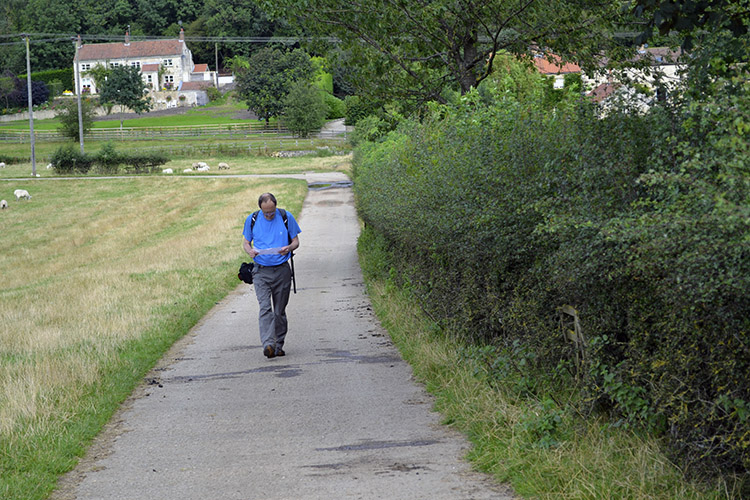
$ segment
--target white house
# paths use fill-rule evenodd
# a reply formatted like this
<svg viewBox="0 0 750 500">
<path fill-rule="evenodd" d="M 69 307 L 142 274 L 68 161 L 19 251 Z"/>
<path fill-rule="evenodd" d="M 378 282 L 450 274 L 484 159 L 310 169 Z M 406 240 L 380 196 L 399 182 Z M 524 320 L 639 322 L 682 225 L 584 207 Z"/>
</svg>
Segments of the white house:
<svg viewBox="0 0 750 500">
<path fill-rule="evenodd" d="M 78 49 L 78 72 L 74 70 L 76 79 L 80 78 L 80 88 L 82 93 L 98 94 L 94 79 L 88 71 L 99 65 L 108 68 L 123 66 L 131 66 L 139 68 L 144 81 L 151 90 L 158 91 L 163 89 L 172 90 L 180 90 L 184 83 L 196 80 L 204 82 L 206 86 L 212 86 L 213 74 L 206 64 L 194 64 L 191 52 L 184 41 L 184 32 L 181 28 L 178 40 L 159 40 L 131 41 L 128 33 L 123 43 L 85 44 Z"/>
</svg>

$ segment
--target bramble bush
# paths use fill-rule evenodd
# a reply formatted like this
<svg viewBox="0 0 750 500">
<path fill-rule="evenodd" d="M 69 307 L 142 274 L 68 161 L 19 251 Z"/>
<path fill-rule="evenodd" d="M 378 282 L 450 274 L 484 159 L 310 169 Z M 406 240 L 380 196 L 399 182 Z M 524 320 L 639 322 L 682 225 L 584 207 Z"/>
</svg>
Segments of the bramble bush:
<svg viewBox="0 0 750 500">
<path fill-rule="evenodd" d="M 355 197 L 366 227 L 388 243 L 393 273 L 414 290 L 425 311 L 446 331 L 472 342 L 492 345 L 504 357 L 524 351 L 524 377 L 545 377 L 549 382 L 529 386 L 530 392 L 580 385 L 579 411 L 605 411 L 622 424 L 644 426 L 666 437 L 674 458 L 692 473 L 747 476 L 750 465 L 750 334 L 750 175 L 747 135 L 750 131 L 750 103 L 742 92 L 655 108 L 647 114 L 613 110 L 603 119 L 589 103 L 560 102 L 554 112 L 546 108 L 543 92 L 519 98 L 511 92 L 468 93 L 456 105 L 432 107 L 420 121 L 406 120 L 379 142 L 361 141 L 354 156 Z M 560 307 L 573 307 L 583 333 L 583 361 L 575 365 L 576 346 L 565 335 Z"/>
</svg>

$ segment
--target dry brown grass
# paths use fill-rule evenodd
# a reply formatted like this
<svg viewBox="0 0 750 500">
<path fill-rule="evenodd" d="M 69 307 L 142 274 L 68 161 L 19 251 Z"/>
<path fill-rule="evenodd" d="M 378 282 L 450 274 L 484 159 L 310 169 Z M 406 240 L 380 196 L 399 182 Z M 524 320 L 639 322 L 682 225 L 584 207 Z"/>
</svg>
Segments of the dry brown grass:
<svg viewBox="0 0 750 500">
<path fill-rule="evenodd" d="M 26 182 L 23 187 L 32 192 L 32 201 L 11 202 L 11 207 L 0 214 L 0 382 L 0 441 L 5 451 L 14 449 L 12 443 L 54 432 L 82 411 L 79 398 L 95 383 L 100 381 L 104 369 L 117 363 L 123 347 L 169 317 L 169 308 L 191 308 L 200 298 L 200 291 L 230 277 L 243 256 L 240 244 L 242 225 L 247 214 L 255 209 L 258 193 L 273 190 L 282 205 L 298 214 L 307 186 L 301 181 L 267 179 L 255 180 L 228 178 L 184 179 L 157 177 L 105 180 L 66 180 Z M 0 182 L 0 192 L 12 194 L 19 182 Z"/>
</svg>

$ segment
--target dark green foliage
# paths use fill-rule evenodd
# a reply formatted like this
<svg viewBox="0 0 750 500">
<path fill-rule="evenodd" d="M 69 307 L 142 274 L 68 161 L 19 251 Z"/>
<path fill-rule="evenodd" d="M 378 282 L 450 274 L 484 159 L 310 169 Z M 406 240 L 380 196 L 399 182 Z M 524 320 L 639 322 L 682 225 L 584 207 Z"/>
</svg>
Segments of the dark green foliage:
<svg viewBox="0 0 750 500">
<path fill-rule="evenodd" d="M 117 174 L 123 165 L 127 173 L 156 173 L 160 166 L 170 160 L 165 153 L 157 152 L 123 152 L 117 151 L 112 143 L 107 143 L 95 154 L 82 154 L 78 148 L 72 145 L 62 146 L 55 151 L 50 160 L 57 173 L 66 174 L 87 174 L 95 165 L 98 172 L 105 174 Z"/>
<path fill-rule="evenodd" d="M 356 125 L 359 120 L 371 114 L 375 111 L 375 106 L 370 102 L 364 100 L 358 96 L 354 95 L 345 96 L 344 102 L 345 106 L 345 125 Z"/>
<path fill-rule="evenodd" d="M 385 136 L 389 129 L 389 124 L 375 115 L 372 115 L 359 120 L 349 141 L 355 146 L 363 142 L 373 142 L 378 140 Z"/>
<path fill-rule="evenodd" d="M 141 77 L 139 68 L 130 66 L 119 66 L 109 70 L 108 78 L 100 90 L 100 98 L 103 103 L 117 104 L 128 108 L 137 113 L 141 113 L 150 109 L 150 98 L 144 95 L 146 85 Z"/>
<path fill-rule="evenodd" d="M 390 246 L 393 277 L 414 290 L 425 309 L 445 330 L 497 349 L 498 371 L 509 362 L 525 381 L 546 376 L 543 386 L 567 389 L 576 383 L 585 396 L 580 411 L 606 410 L 622 423 L 644 426 L 664 434 L 676 459 L 693 473 L 747 474 L 750 464 L 750 303 L 750 169 L 747 135 L 750 131 L 750 103 L 742 94 L 720 93 L 701 102 L 640 114 L 614 111 L 601 119 L 588 106 L 563 99 L 552 113 L 544 92 L 528 93 L 519 101 L 511 91 L 466 94 L 455 106 L 433 106 L 421 121 L 405 121 L 382 142 L 363 142 L 355 153 L 355 194 L 364 223 Z M 584 338 L 584 363 L 576 365 L 576 349 L 561 326 L 579 320 Z M 532 424 L 554 439 L 554 421 Z M 539 384 L 528 384 L 523 390 L 536 394 L 542 390 Z M 563 305 L 575 307 L 575 317 L 559 312 Z"/>
<path fill-rule="evenodd" d="M 324 96 L 329 95 L 315 85 L 304 81 L 300 81 L 292 85 L 291 89 L 284 100 L 284 111 L 282 117 L 282 122 L 289 131 L 301 137 L 307 137 L 312 131 L 319 131 L 325 121 L 328 110 Z"/>
<path fill-rule="evenodd" d="M 80 130 L 78 116 L 78 103 L 76 99 L 67 99 L 57 108 L 55 116 L 59 119 L 60 123 L 58 129 L 64 136 L 77 141 L 80 139 Z M 94 105 L 91 99 L 81 99 L 81 121 L 84 135 L 88 134 L 93 124 L 94 110 Z"/>
<path fill-rule="evenodd" d="M 215 87 L 207 87 L 206 89 L 206 93 L 208 98 L 210 102 L 215 102 L 221 99 L 223 95 L 222 94 L 220 90 Z"/>
<path fill-rule="evenodd" d="M 94 160 L 97 166 L 97 170 L 101 173 L 106 174 L 114 174 L 118 172 L 119 166 L 125 162 L 126 158 L 116 150 L 114 145 L 110 142 L 102 146 L 98 153 L 95 155 Z"/>
<path fill-rule="evenodd" d="M 83 174 L 88 173 L 93 164 L 93 160 L 89 155 L 80 152 L 79 148 L 71 144 L 62 146 L 55 151 L 49 161 L 53 166 L 56 173 L 63 174 Z"/>
<path fill-rule="evenodd" d="M 50 70 L 36 72 L 32 72 L 32 81 L 41 81 L 48 85 L 48 86 L 55 81 L 59 81 L 64 86 L 63 90 L 73 90 L 74 86 L 74 80 L 72 62 L 70 66 L 64 69 Z M 26 77 L 25 73 L 18 78 L 25 79 Z"/>
<path fill-rule="evenodd" d="M 239 72 L 236 76 L 238 93 L 246 101 L 248 108 L 256 113 L 259 118 L 267 121 L 271 118 L 281 116 L 284 109 L 284 100 L 294 84 L 299 81 L 310 82 L 314 74 L 314 68 L 309 55 L 298 49 L 289 52 L 285 52 L 275 49 L 265 48 L 258 51 L 251 56 L 249 61 L 251 69 Z"/>
</svg>

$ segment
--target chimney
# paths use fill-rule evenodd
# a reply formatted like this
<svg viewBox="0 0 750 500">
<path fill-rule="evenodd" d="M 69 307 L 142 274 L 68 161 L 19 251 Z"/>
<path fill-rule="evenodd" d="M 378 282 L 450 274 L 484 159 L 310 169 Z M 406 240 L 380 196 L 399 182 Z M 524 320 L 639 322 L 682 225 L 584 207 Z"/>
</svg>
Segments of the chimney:
<svg viewBox="0 0 750 500">
<path fill-rule="evenodd" d="M 125 36 L 125 46 L 129 46 L 130 44 L 130 39 L 129 30 L 127 30 Z"/>
<path fill-rule="evenodd" d="M 182 27 L 180 30 L 179 38 L 179 42 L 184 42 L 184 30 Z"/>
</svg>

